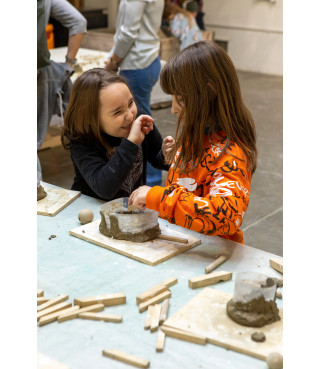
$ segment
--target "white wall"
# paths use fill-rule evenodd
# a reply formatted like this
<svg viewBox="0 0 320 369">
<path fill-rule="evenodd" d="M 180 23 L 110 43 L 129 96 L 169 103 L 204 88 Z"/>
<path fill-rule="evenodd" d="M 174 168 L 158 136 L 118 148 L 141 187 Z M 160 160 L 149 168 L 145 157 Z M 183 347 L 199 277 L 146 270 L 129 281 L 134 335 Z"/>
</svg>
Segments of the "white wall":
<svg viewBox="0 0 320 369">
<path fill-rule="evenodd" d="M 228 52 L 238 70 L 251 71 L 277 75 L 282 75 L 283 71 L 282 67 L 283 61 L 283 26 L 282 22 L 283 16 L 283 0 L 277 0 L 273 2 L 265 0 L 205 0 L 203 10 L 205 14 L 204 19 L 207 30 L 213 30 L 215 33 L 215 39 L 218 40 L 228 41 Z"/>
</svg>

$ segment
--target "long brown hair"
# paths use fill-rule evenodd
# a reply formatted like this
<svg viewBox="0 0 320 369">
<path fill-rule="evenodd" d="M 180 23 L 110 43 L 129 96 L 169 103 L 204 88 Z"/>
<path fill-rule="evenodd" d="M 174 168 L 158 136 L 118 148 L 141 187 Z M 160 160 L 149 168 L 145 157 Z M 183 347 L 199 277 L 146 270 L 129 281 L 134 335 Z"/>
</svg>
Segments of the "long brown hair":
<svg viewBox="0 0 320 369">
<path fill-rule="evenodd" d="M 113 83 L 124 83 L 130 89 L 125 79 L 119 75 L 102 68 L 94 68 L 85 72 L 77 78 L 73 86 L 70 99 L 68 105 L 64 118 L 64 127 L 61 136 L 61 140 L 64 148 L 69 149 L 70 145 L 70 141 L 84 138 L 89 141 L 98 141 L 107 149 L 107 156 L 111 156 L 113 151 L 107 142 L 103 138 L 99 123 L 99 96 L 100 90 L 108 86 Z"/>
<path fill-rule="evenodd" d="M 219 157 L 225 153 L 230 141 L 237 143 L 243 151 L 247 159 L 248 170 L 255 173 L 257 158 L 255 125 L 252 117 L 242 99 L 238 77 L 234 66 L 229 56 L 220 46 L 210 41 L 199 41 L 183 50 L 167 62 L 160 73 L 160 83 L 164 92 L 175 96 L 181 108 L 177 126 L 175 145 L 169 159 L 172 161 L 178 148 L 181 147 L 180 155 L 176 160 L 174 168 L 178 167 L 181 173 L 190 171 L 197 166 L 204 153 L 204 139 L 205 131 L 218 137 L 221 130 L 226 134 L 226 140 Z"/>
<path fill-rule="evenodd" d="M 192 26 L 195 21 L 193 16 L 192 13 L 183 8 L 171 3 L 165 3 L 165 5 L 163 11 L 162 19 L 166 21 L 169 21 L 169 16 L 173 14 L 174 16 L 179 13 L 181 13 L 186 17 L 188 18 L 188 22 L 190 27 L 192 27 Z"/>
</svg>

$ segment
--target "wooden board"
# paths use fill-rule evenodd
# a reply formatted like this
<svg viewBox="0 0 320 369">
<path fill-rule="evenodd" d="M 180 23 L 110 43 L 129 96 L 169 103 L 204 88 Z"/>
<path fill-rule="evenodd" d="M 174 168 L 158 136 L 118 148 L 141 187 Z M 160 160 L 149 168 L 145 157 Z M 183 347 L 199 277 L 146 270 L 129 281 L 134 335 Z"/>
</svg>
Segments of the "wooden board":
<svg viewBox="0 0 320 369">
<path fill-rule="evenodd" d="M 246 327 L 233 322 L 228 316 L 226 312 L 226 304 L 232 297 L 232 295 L 209 287 L 205 288 L 178 311 L 163 323 L 163 327 L 178 329 L 206 337 L 208 343 L 214 344 L 261 359 L 265 360 L 268 354 L 274 351 L 282 353 L 282 337 L 283 331 L 282 312 L 279 308 L 281 320 L 263 327 Z M 257 331 L 265 333 L 266 341 L 261 343 L 255 342 L 251 339 L 251 334 Z"/>
<path fill-rule="evenodd" d="M 153 266 L 187 250 L 188 250 L 202 242 L 200 240 L 192 236 L 186 235 L 176 231 L 171 230 L 164 226 L 160 225 L 161 233 L 163 234 L 186 238 L 188 239 L 188 243 L 186 244 L 158 239 L 141 243 L 134 243 L 130 241 L 118 240 L 105 236 L 99 232 L 99 228 L 100 220 L 97 221 L 89 223 L 69 231 L 71 235 L 118 253 L 147 264 Z"/>
<path fill-rule="evenodd" d="M 49 188 L 42 184 L 42 185 L 47 193 L 47 196 L 41 200 L 37 201 L 37 214 L 40 215 L 50 216 L 54 216 L 66 207 L 77 198 L 78 198 L 82 192 L 69 190 L 61 188 Z"/>
</svg>

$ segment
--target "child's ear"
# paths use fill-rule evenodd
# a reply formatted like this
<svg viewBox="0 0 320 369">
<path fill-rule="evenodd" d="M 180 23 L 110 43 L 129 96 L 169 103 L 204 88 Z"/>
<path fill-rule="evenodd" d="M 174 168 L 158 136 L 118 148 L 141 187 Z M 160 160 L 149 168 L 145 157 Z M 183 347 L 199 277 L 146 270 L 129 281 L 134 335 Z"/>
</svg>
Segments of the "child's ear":
<svg viewBox="0 0 320 369">
<path fill-rule="evenodd" d="M 212 82 L 208 82 L 207 85 L 210 91 L 211 90 L 213 93 L 213 97 L 216 97 L 217 95 L 216 89 L 215 89 L 213 84 Z"/>
</svg>

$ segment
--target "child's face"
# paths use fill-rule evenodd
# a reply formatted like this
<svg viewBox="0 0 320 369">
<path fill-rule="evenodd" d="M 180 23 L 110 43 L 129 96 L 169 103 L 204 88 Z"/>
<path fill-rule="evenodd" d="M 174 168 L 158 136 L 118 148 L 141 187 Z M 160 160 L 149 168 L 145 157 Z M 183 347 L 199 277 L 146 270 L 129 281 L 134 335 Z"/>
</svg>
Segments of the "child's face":
<svg viewBox="0 0 320 369">
<path fill-rule="evenodd" d="M 173 94 L 172 97 L 172 103 L 171 110 L 172 114 L 176 115 L 178 118 L 181 112 L 181 106 L 182 102 L 180 102 L 180 106 L 177 99 Z"/>
<path fill-rule="evenodd" d="M 136 117 L 137 113 L 137 108 L 132 95 L 128 87 L 123 83 L 112 83 L 112 84 L 102 89 L 99 95 L 100 106 L 99 111 L 99 123 L 102 131 L 114 137 L 127 138 L 129 135 L 132 124 Z"/>
</svg>

